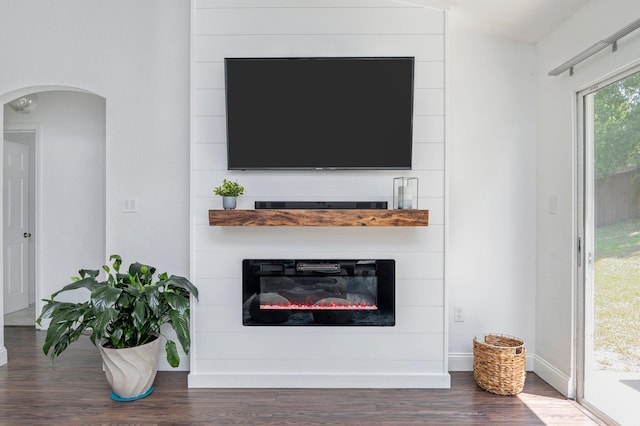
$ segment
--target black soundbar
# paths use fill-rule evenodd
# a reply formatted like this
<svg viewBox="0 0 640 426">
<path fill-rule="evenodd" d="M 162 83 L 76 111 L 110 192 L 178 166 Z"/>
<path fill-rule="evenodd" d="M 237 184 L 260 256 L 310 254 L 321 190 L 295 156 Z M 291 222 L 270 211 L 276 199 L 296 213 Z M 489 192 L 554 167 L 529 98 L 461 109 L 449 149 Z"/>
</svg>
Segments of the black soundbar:
<svg viewBox="0 0 640 426">
<path fill-rule="evenodd" d="M 389 204 L 385 201 L 255 201 L 255 209 L 387 209 Z"/>
</svg>

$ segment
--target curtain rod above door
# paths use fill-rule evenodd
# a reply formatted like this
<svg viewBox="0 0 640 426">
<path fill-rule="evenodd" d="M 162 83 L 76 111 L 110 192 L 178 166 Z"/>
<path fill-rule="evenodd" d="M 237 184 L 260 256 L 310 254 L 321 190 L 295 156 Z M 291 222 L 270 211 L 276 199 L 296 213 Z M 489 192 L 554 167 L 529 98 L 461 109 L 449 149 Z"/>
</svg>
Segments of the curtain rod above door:
<svg viewBox="0 0 640 426">
<path fill-rule="evenodd" d="M 614 53 L 617 49 L 617 41 L 640 27 L 640 18 L 639 18 L 608 37 L 596 43 L 592 46 L 547 73 L 550 76 L 557 76 L 568 70 L 572 76 L 573 74 L 573 67 L 583 61 L 589 58 L 609 46 L 612 46 L 612 50 Z"/>
</svg>

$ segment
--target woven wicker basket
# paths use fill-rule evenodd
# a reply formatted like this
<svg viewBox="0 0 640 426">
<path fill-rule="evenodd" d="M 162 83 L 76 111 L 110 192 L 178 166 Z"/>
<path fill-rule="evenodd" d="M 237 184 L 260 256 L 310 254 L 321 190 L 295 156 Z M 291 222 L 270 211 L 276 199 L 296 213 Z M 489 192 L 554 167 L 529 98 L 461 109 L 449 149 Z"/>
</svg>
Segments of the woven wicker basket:
<svg viewBox="0 0 640 426">
<path fill-rule="evenodd" d="M 526 374 L 525 365 L 526 349 L 522 340 L 512 336 L 497 334 L 487 334 L 474 337 L 473 345 L 474 359 L 474 379 L 478 386 L 489 392 L 501 395 L 514 395 L 523 391 Z"/>
</svg>

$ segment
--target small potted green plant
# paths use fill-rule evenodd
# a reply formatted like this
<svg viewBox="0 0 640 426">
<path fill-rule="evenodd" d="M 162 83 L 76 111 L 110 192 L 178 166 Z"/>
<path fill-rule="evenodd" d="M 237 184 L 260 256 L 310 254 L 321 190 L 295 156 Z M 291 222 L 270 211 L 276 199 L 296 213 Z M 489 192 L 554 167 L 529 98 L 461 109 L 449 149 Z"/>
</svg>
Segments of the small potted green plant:
<svg viewBox="0 0 640 426">
<path fill-rule="evenodd" d="M 161 336 L 166 337 L 165 350 L 168 363 L 173 367 L 178 367 L 180 360 L 175 341 L 162 335 L 161 326 L 166 323 L 172 327 L 185 353 L 188 354 L 190 347 L 189 321 L 191 296 L 198 297 L 198 290 L 189 280 L 183 277 L 161 273 L 154 278 L 156 268 L 136 262 L 130 265 L 127 273 L 120 273 L 121 257 L 113 254 L 110 258 L 111 264 L 102 266 L 107 278 L 99 280 L 100 270 L 81 269 L 78 277 L 72 278 L 72 282 L 51 295 L 51 299 L 42 299 L 46 303 L 37 321 L 40 326 L 43 319 L 51 318 L 42 351 L 50 357 L 50 366 L 54 364 L 55 358 L 83 335 L 88 335 L 92 343 L 98 347 L 103 358 L 106 377 L 113 390 L 111 398 L 118 401 L 125 401 L 139 399 L 150 394 L 156 373 Z M 84 288 L 90 292 L 83 302 L 75 303 L 55 300 L 60 293 Z"/>
<path fill-rule="evenodd" d="M 213 191 L 215 195 L 222 196 L 223 208 L 226 209 L 235 209 L 238 196 L 243 195 L 245 188 L 236 181 L 230 181 L 224 178 L 222 185 L 215 187 Z"/>
</svg>

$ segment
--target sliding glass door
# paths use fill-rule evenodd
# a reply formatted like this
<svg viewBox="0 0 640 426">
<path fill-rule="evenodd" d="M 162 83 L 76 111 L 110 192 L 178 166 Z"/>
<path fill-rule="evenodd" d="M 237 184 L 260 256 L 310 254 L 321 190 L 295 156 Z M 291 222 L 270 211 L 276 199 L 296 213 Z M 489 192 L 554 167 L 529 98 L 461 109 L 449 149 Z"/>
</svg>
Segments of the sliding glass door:
<svg viewBox="0 0 640 426">
<path fill-rule="evenodd" d="M 640 424 L 640 328 L 640 73 L 637 69 L 578 94 L 579 132 L 580 136 L 578 166 L 580 188 L 578 192 L 580 211 L 578 220 L 579 256 L 577 375 L 578 401 L 614 424 Z"/>
</svg>

